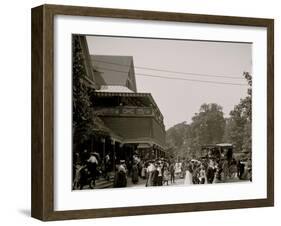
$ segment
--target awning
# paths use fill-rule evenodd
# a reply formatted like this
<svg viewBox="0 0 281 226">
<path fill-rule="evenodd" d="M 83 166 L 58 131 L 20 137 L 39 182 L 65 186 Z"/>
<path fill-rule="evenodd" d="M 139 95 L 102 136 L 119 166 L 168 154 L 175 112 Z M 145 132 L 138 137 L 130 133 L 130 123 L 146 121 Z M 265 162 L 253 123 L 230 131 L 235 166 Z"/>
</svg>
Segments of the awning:
<svg viewBox="0 0 281 226">
<path fill-rule="evenodd" d="M 151 145 L 146 143 L 142 143 L 138 145 L 137 148 L 140 149 L 144 149 L 151 148 Z"/>
<path fill-rule="evenodd" d="M 94 125 L 93 132 L 96 134 L 105 136 L 109 136 L 114 139 L 121 142 L 123 139 L 123 137 L 117 134 L 109 128 L 104 124 L 103 120 L 96 116 L 94 121 Z"/>
</svg>

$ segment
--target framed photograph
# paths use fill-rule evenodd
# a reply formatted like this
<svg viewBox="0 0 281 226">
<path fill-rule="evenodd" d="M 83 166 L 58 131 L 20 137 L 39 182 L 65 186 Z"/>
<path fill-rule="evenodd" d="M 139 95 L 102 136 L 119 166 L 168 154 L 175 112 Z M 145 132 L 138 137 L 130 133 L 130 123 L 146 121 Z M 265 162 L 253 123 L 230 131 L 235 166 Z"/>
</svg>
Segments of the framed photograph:
<svg viewBox="0 0 281 226">
<path fill-rule="evenodd" d="M 43 221 L 151 214 L 274 206 L 274 20 L 268 19 L 144 11 L 53 5 L 43 5 L 32 9 L 32 216 Z"/>
</svg>

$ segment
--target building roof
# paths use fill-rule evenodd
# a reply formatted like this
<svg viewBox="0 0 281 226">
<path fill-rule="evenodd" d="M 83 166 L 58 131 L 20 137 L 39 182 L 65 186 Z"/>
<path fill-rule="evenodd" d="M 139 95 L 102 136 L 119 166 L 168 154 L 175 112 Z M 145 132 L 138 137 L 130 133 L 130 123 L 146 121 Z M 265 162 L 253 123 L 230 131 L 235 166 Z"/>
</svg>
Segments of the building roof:
<svg viewBox="0 0 281 226">
<path fill-rule="evenodd" d="M 137 92 L 135 77 L 134 67 L 133 62 L 133 57 L 131 56 L 125 56 L 103 55 L 91 55 L 91 61 L 95 72 L 95 76 L 100 77 L 102 78 L 100 79 L 99 80 L 100 84 L 98 85 L 115 86 L 121 86 L 126 87 L 134 92 Z"/>
<path fill-rule="evenodd" d="M 96 72 L 95 71 L 92 65 L 87 42 L 86 39 L 87 38 L 83 35 L 75 35 L 75 37 L 74 37 L 81 49 L 83 57 L 82 58 L 83 65 L 86 71 L 85 76 L 83 76 L 85 84 L 89 87 L 91 87 L 95 89 L 99 89 L 101 84 L 105 83 L 102 77 Z"/>
</svg>

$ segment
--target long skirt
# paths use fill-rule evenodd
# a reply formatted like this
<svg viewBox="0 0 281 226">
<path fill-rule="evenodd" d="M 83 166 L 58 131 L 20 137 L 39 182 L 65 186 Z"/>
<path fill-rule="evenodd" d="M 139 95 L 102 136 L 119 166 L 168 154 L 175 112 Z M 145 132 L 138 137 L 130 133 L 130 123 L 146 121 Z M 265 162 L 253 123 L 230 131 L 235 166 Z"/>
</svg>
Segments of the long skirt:
<svg viewBox="0 0 281 226">
<path fill-rule="evenodd" d="M 153 186 L 158 186 L 158 181 L 159 183 L 158 176 L 159 172 L 156 170 L 154 172 L 153 170 L 152 176 L 152 180 Z"/>
<path fill-rule="evenodd" d="M 141 177 L 144 178 L 145 178 L 146 174 L 146 168 L 144 166 L 141 171 Z"/>
<path fill-rule="evenodd" d="M 138 177 L 138 168 L 137 167 L 133 167 L 132 170 L 132 181 L 134 184 L 138 182 L 139 178 Z"/>
<path fill-rule="evenodd" d="M 124 172 L 120 171 L 121 172 L 117 172 L 115 182 L 114 187 L 126 187 L 127 185 L 127 181 L 126 174 Z"/>
<path fill-rule="evenodd" d="M 147 181 L 146 182 L 146 186 L 153 186 L 153 177 L 152 176 L 153 172 L 148 172 Z"/>
<path fill-rule="evenodd" d="M 185 174 L 184 185 L 192 185 L 193 184 L 192 181 L 192 174 L 187 170 Z"/>
</svg>

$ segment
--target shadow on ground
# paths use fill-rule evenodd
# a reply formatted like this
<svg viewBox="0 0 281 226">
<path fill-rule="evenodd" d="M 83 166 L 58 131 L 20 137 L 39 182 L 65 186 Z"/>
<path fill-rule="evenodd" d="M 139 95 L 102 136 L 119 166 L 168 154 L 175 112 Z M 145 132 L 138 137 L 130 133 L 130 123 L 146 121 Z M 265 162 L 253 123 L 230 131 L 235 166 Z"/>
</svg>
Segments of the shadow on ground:
<svg viewBox="0 0 281 226">
<path fill-rule="evenodd" d="M 28 209 L 19 209 L 18 212 L 23 215 L 29 217 L 31 216 L 31 211 Z"/>
</svg>

